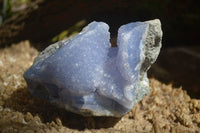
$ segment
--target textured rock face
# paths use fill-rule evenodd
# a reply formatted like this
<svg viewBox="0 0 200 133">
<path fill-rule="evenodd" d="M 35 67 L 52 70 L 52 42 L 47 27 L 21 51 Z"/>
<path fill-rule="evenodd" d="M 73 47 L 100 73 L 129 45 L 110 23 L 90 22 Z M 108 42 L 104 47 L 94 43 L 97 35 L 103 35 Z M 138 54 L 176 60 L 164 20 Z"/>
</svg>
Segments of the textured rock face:
<svg viewBox="0 0 200 133">
<path fill-rule="evenodd" d="M 112 116 L 119 117 L 130 111 L 136 103 L 144 97 L 149 91 L 148 87 L 149 85 L 146 73 L 152 63 L 154 63 L 159 53 L 161 45 L 162 34 L 160 21 L 156 19 L 151 21 L 130 23 L 120 27 L 118 33 L 117 47 L 111 47 L 109 40 L 110 36 L 108 25 L 102 22 L 92 22 L 80 33 L 74 37 L 54 44 L 48 47 L 34 60 L 34 64 L 24 73 L 24 76 L 30 89 L 30 93 L 35 96 L 41 98 L 66 109 L 67 110 L 87 116 L 89 115 L 100 116 Z"/>
</svg>

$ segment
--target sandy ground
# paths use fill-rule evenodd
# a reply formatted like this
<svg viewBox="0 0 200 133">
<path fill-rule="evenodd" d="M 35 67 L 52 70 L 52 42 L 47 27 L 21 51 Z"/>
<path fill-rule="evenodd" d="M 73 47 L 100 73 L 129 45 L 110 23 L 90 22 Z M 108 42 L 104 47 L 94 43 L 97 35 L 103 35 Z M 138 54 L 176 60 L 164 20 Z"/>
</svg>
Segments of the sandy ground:
<svg viewBox="0 0 200 133">
<path fill-rule="evenodd" d="M 0 132 L 6 133 L 21 132 L 32 133 L 37 132 L 41 133 L 46 132 L 67 132 L 72 133 L 81 132 L 85 132 L 89 133 L 94 132 L 154 132 L 158 133 L 161 132 L 183 132 L 200 133 L 200 99 L 191 99 L 187 92 L 182 90 L 181 88 L 173 88 L 172 85 L 165 85 L 154 79 L 150 79 L 150 93 L 140 102 L 135 106 L 131 112 L 119 119 L 118 118 L 102 117 L 84 117 L 71 113 L 40 100 L 33 97 L 29 94 L 27 86 L 22 76 L 25 70 L 32 64 L 34 57 L 38 54 L 37 50 L 31 47 L 29 41 L 25 41 L 4 49 L 0 49 Z"/>
</svg>

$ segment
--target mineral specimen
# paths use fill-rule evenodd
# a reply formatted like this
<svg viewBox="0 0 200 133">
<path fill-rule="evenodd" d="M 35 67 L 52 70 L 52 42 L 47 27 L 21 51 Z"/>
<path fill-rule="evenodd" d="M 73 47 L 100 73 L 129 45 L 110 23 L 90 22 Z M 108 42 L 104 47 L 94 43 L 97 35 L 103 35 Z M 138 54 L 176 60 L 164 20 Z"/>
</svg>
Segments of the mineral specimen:
<svg viewBox="0 0 200 133">
<path fill-rule="evenodd" d="M 61 41 L 51 45 L 41 52 L 37 58 L 35 58 L 33 65 L 24 73 L 24 77 L 28 85 L 31 94 L 35 96 L 50 102 L 66 109 L 67 110 L 86 116 L 92 115 L 95 116 L 109 116 L 120 117 L 130 111 L 136 103 L 142 99 L 149 91 L 149 85 L 147 75 L 146 73 L 152 63 L 154 63 L 160 51 L 161 45 L 162 33 L 160 21 L 158 19 L 150 21 L 130 23 L 120 27 L 118 31 L 117 47 L 111 47 L 110 40 L 109 26 L 102 22 L 92 22 L 80 33 L 72 38 Z"/>
</svg>

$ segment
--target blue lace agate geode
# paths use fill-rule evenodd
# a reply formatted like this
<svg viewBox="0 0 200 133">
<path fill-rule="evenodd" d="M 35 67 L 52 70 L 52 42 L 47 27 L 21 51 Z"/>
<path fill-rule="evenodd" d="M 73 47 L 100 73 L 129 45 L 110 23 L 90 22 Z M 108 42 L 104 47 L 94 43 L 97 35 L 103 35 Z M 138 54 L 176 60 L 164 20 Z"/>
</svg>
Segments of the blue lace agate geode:
<svg viewBox="0 0 200 133">
<path fill-rule="evenodd" d="M 111 47 L 110 40 L 109 26 L 102 22 L 93 22 L 84 28 L 82 32 L 72 38 L 61 41 L 51 45 L 41 52 L 37 58 L 35 58 L 33 65 L 24 73 L 24 77 L 28 85 L 31 94 L 37 97 L 41 98 L 68 110 L 85 116 L 91 115 L 96 116 L 110 116 L 119 117 L 130 111 L 136 103 L 144 97 L 149 91 L 149 82 L 146 73 L 152 63 L 154 63 L 159 53 L 161 45 L 162 34 L 160 21 L 157 19 L 151 21 L 130 23 L 120 27 L 118 31 L 117 47 Z"/>
</svg>

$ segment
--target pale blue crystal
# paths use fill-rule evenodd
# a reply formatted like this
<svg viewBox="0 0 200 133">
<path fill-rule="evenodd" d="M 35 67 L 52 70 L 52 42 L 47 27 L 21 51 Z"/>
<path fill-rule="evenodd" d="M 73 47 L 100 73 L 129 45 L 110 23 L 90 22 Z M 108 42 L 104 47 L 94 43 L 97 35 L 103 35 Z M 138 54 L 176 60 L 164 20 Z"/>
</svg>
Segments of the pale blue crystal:
<svg viewBox="0 0 200 133">
<path fill-rule="evenodd" d="M 158 19 L 150 21 L 130 23 L 119 27 L 117 43 L 118 47 L 111 47 L 109 29 L 108 25 L 102 22 L 92 22 L 80 33 L 76 36 L 51 45 L 48 47 L 35 58 L 33 65 L 24 73 L 24 77 L 27 82 L 31 94 L 37 97 L 41 98 L 66 109 L 67 110 L 86 116 L 90 115 L 97 116 L 112 116 L 119 117 L 130 111 L 136 103 L 144 97 L 149 91 L 149 85 L 146 73 L 152 63 L 154 63 L 159 53 L 161 45 L 162 34 L 160 21 Z"/>
</svg>

